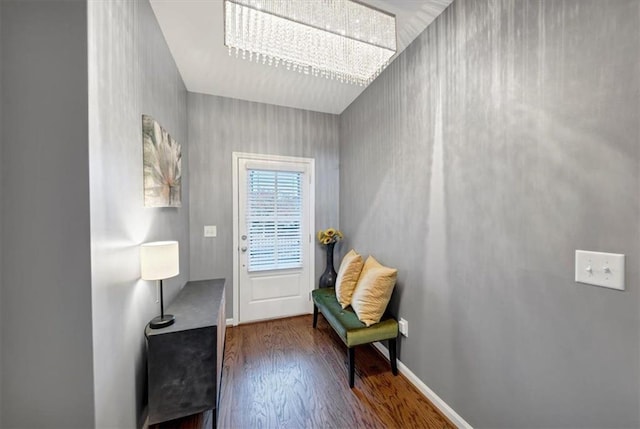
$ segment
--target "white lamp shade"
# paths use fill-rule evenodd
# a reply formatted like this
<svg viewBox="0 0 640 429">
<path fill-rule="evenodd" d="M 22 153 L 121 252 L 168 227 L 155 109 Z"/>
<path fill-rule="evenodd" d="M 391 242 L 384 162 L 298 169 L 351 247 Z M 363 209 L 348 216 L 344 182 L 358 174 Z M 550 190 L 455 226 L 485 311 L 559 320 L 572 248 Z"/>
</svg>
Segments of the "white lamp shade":
<svg viewBox="0 0 640 429">
<path fill-rule="evenodd" d="M 159 280 L 173 277 L 179 275 L 179 243 L 176 241 L 163 241 L 157 242 L 144 243 L 140 247 L 141 277 L 144 280 Z"/>
</svg>

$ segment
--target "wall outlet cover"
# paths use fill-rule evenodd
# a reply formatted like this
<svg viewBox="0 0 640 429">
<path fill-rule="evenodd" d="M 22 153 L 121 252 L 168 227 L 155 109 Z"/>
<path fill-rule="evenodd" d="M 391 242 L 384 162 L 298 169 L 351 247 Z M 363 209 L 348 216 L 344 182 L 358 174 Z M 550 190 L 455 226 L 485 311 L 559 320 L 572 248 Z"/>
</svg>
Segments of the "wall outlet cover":
<svg viewBox="0 0 640 429">
<path fill-rule="evenodd" d="M 408 337 L 408 321 L 403 318 L 401 318 L 398 323 L 399 325 L 399 330 L 402 335 L 406 337 Z"/>
</svg>

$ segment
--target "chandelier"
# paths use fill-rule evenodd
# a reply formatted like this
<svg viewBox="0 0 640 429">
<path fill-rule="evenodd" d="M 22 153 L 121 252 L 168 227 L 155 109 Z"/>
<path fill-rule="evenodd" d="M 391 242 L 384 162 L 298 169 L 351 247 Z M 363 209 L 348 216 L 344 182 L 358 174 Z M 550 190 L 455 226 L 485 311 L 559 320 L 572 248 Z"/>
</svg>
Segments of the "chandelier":
<svg viewBox="0 0 640 429">
<path fill-rule="evenodd" d="M 225 43 L 231 55 L 316 76 L 320 76 L 352 84 L 366 85 L 373 81 L 388 64 L 390 59 L 396 53 L 396 29 L 395 16 L 352 0 L 225 0 Z"/>
</svg>

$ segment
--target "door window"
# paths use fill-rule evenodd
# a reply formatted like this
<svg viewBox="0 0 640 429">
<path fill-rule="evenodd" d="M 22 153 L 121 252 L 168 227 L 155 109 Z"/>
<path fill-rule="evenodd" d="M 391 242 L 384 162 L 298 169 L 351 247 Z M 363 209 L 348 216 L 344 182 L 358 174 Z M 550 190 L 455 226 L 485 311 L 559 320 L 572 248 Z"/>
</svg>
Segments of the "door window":
<svg viewBox="0 0 640 429">
<path fill-rule="evenodd" d="M 284 171 L 249 169 L 247 179 L 247 206 L 246 214 L 248 254 L 248 272 L 298 268 L 302 267 L 303 262 L 302 235 L 303 201 L 302 189 L 303 173 L 292 171 Z"/>
</svg>

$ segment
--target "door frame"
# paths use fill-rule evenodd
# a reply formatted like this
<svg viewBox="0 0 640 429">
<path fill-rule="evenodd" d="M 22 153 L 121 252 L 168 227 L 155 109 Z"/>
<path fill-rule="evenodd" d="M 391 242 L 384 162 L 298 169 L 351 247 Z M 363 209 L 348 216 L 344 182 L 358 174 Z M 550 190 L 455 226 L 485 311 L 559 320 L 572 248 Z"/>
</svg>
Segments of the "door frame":
<svg viewBox="0 0 640 429">
<path fill-rule="evenodd" d="M 233 326 L 237 326 L 239 322 L 239 277 L 240 273 L 239 254 L 239 197 L 239 163 L 240 159 L 263 161 L 285 162 L 300 164 L 306 164 L 309 174 L 310 185 L 309 230 L 309 244 L 310 248 L 309 257 L 309 297 L 314 288 L 315 268 L 315 256 L 316 246 L 313 246 L 313 241 L 315 226 L 315 158 L 309 158 L 273 155 L 238 152 L 232 152 L 232 185 L 233 207 L 233 276 Z M 309 306 L 309 312 L 311 312 L 311 306 Z"/>
</svg>

